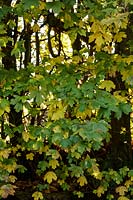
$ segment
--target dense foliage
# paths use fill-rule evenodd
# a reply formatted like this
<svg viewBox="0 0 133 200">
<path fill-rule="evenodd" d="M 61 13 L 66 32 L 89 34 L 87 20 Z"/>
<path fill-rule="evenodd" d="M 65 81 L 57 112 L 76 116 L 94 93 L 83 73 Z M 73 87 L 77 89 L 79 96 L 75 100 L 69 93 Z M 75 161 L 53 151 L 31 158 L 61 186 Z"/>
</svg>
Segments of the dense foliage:
<svg viewBox="0 0 133 200">
<path fill-rule="evenodd" d="M 132 15 L 133 4 L 132 0 L 64 0 L 60 1 L 56 0 L 49 1 L 39 0 L 1 0 L 0 3 L 0 198 L 6 198 L 22 188 L 31 185 L 32 189 L 32 197 L 36 200 L 48 198 L 46 193 L 68 191 L 80 198 L 91 199 L 105 199 L 132 200 L 133 192 L 133 173 L 132 134 L 133 56 L 133 13 Z"/>
</svg>

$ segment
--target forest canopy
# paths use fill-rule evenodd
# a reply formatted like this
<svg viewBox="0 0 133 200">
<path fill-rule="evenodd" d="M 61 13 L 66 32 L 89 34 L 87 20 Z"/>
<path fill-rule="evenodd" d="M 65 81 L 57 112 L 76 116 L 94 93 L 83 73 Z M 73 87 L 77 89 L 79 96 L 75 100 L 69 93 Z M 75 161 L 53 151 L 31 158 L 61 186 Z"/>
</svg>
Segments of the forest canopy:
<svg viewBox="0 0 133 200">
<path fill-rule="evenodd" d="M 132 114 L 133 105 L 133 0 L 128 0 L 40 0 L 0 0 L 0 199 L 7 199 L 23 190 L 30 190 L 30 199 L 38 200 L 55 199 L 62 199 L 58 196 L 50 196 L 63 192 L 70 195 L 69 199 L 83 199 L 132 200 L 133 192 L 133 150 L 132 145 L 133 113 Z"/>
</svg>

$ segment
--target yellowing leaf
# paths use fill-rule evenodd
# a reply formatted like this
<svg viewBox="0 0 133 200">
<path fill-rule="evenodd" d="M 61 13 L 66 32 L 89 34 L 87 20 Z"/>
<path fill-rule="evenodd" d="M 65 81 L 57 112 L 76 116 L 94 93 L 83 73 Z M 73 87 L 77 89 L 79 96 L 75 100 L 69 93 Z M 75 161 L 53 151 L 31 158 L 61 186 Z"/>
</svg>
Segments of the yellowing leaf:
<svg viewBox="0 0 133 200">
<path fill-rule="evenodd" d="M 81 187 L 85 185 L 86 183 L 87 185 L 87 180 L 85 176 L 80 176 L 77 181 L 77 184 L 78 182 Z"/>
<path fill-rule="evenodd" d="M 114 41 L 121 42 L 123 38 L 126 38 L 128 36 L 124 33 L 126 32 L 118 32 L 114 37 Z"/>
<path fill-rule="evenodd" d="M 122 196 L 117 199 L 119 200 L 130 200 L 130 199 L 124 196 Z"/>
<path fill-rule="evenodd" d="M 57 104 L 51 104 L 49 107 L 49 113 L 48 114 L 50 118 L 51 116 L 51 119 L 55 121 L 56 120 L 60 120 L 58 119 L 64 118 L 64 114 L 66 110 L 66 105 L 65 107 L 61 101 L 58 102 L 55 103 Z"/>
<path fill-rule="evenodd" d="M 9 173 L 13 172 L 14 173 L 17 167 L 17 165 L 15 161 L 13 164 L 8 164 L 10 165 L 5 166 L 5 168 Z"/>
<path fill-rule="evenodd" d="M 128 63 L 128 65 L 133 62 L 133 55 L 129 55 L 128 57 L 123 60 L 127 63 Z"/>
<path fill-rule="evenodd" d="M 129 188 L 131 184 L 132 186 L 133 184 L 133 182 L 130 180 L 126 180 L 125 184 L 126 188 Z"/>
<path fill-rule="evenodd" d="M 63 118 L 64 118 L 64 109 L 60 110 L 57 110 L 57 111 L 53 113 L 53 115 L 51 119 L 53 120 L 57 120 Z"/>
<path fill-rule="evenodd" d="M 102 36 L 102 34 L 97 34 L 96 41 L 95 40 L 96 46 L 101 47 L 102 45 L 102 43 L 103 45 L 105 41 L 104 40 Z"/>
<path fill-rule="evenodd" d="M 26 155 L 26 159 L 29 160 L 33 160 L 34 156 L 34 154 L 32 153 L 30 153 Z"/>
<path fill-rule="evenodd" d="M 58 160 L 54 159 L 49 161 L 49 166 L 53 167 L 51 168 L 54 169 L 58 166 L 59 166 L 59 164 Z"/>
<path fill-rule="evenodd" d="M 72 21 L 71 17 L 69 13 L 65 12 L 65 14 L 64 19 L 69 22 L 71 22 Z"/>
<path fill-rule="evenodd" d="M 115 84 L 110 80 L 104 80 L 100 85 L 101 90 L 102 89 L 106 89 L 106 91 L 109 91 L 110 93 L 111 89 L 115 89 Z"/>
<path fill-rule="evenodd" d="M 99 186 L 96 191 L 98 197 L 101 197 L 102 194 L 104 194 L 105 190 L 103 186 Z"/>
<path fill-rule="evenodd" d="M 50 171 L 46 173 L 44 177 L 44 181 L 47 181 L 49 184 L 52 183 L 53 180 L 57 180 L 57 176 L 56 175 L 53 171 Z"/>
<path fill-rule="evenodd" d="M 112 34 L 108 32 L 105 32 L 103 35 L 104 38 L 106 42 L 111 42 L 112 40 Z"/>
<path fill-rule="evenodd" d="M 93 42 L 96 38 L 96 34 L 93 34 L 89 36 L 89 43 Z"/>
<path fill-rule="evenodd" d="M 0 115 L 1 117 L 4 113 L 4 111 L 1 107 L 0 109 Z"/>
<path fill-rule="evenodd" d="M 33 30 L 33 32 L 37 32 L 40 31 L 40 28 L 38 24 L 34 24 L 32 28 Z"/>
<path fill-rule="evenodd" d="M 61 185 L 65 182 L 63 179 L 61 180 L 59 178 L 58 182 L 60 186 Z"/>
<path fill-rule="evenodd" d="M 119 195 L 124 196 L 126 191 L 127 193 L 128 191 L 128 189 L 124 186 L 120 186 L 116 188 L 116 193 L 119 193 Z"/>
<path fill-rule="evenodd" d="M 32 196 L 34 199 L 35 200 L 40 200 L 38 199 L 42 200 L 43 198 L 43 194 L 40 192 L 37 191 L 33 193 Z"/>
<path fill-rule="evenodd" d="M 46 6 L 45 2 L 40 2 L 39 9 L 42 10 L 46 7 Z"/>
<path fill-rule="evenodd" d="M 0 157 L 4 158 L 8 158 L 11 151 L 8 149 L 3 149 L 5 150 L 0 150 Z"/>
<path fill-rule="evenodd" d="M 10 175 L 9 178 L 9 182 L 14 183 L 15 182 L 17 178 L 13 175 Z"/>
<path fill-rule="evenodd" d="M 121 102 L 127 102 L 128 98 L 125 96 L 123 96 L 119 93 L 122 91 L 115 91 L 113 94 L 115 98 Z"/>
<path fill-rule="evenodd" d="M 43 148 L 43 152 L 45 152 L 45 153 L 49 150 L 49 146 L 47 145 L 46 144 Z"/>
<path fill-rule="evenodd" d="M 14 195 L 15 191 L 14 189 L 17 187 L 10 184 L 6 184 L 8 185 L 4 185 L 0 187 L 0 196 L 5 199 L 10 195 Z"/>
<path fill-rule="evenodd" d="M 28 142 L 30 138 L 29 132 L 25 131 L 22 132 L 22 137 L 25 142 Z"/>
</svg>

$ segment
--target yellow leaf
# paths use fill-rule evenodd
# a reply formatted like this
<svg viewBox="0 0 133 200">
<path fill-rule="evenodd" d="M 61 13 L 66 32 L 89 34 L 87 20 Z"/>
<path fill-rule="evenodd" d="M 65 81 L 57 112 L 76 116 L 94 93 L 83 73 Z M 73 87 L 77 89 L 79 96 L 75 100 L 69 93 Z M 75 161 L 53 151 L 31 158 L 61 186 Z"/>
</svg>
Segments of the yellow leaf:
<svg viewBox="0 0 133 200">
<path fill-rule="evenodd" d="M 130 199 L 124 196 L 122 196 L 117 199 L 119 200 L 130 200 Z"/>
<path fill-rule="evenodd" d="M 64 118 L 64 109 L 60 110 L 57 110 L 57 111 L 53 113 L 53 115 L 51 119 L 54 120 L 58 120 L 62 118 Z"/>
<path fill-rule="evenodd" d="M 77 181 L 77 184 L 78 182 L 81 187 L 85 185 L 86 183 L 87 185 L 87 180 L 85 176 L 80 176 Z"/>
<path fill-rule="evenodd" d="M 46 5 L 45 2 L 40 2 L 39 9 L 42 10 L 44 9 Z"/>
<path fill-rule="evenodd" d="M 115 84 L 110 80 L 106 80 L 102 81 L 102 83 L 100 85 L 101 90 L 102 89 L 107 89 L 105 90 L 110 92 L 112 89 L 115 89 Z"/>
<path fill-rule="evenodd" d="M 13 164 L 8 164 L 10 165 L 5 166 L 5 168 L 10 174 L 11 172 L 14 173 L 17 167 L 17 165 L 15 161 Z"/>
<path fill-rule="evenodd" d="M 125 96 L 123 96 L 119 93 L 122 91 L 115 91 L 113 94 L 116 99 L 121 102 L 127 102 L 128 98 Z"/>
<path fill-rule="evenodd" d="M 92 174 L 96 179 L 101 180 L 102 178 L 102 174 L 99 169 L 97 165 L 95 164 L 93 165 L 92 166 L 92 170 L 93 170 Z"/>
<path fill-rule="evenodd" d="M 96 191 L 98 197 L 101 197 L 102 194 L 104 194 L 105 190 L 103 186 L 99 186 Z"/>
<path fill-rule="evenodd" d="M 0 196 L 5 199 L 10 195 L 14 195 L 15 191 L 14 189 L 17 187 L 10 184 L 6 184 L 8 185 L 4 185 L 0 187 Z"/>
<path fill-rule="evenodd" d="M 4 113 L 4 111 L 1 107 L 0 109 L 0 115 L 1 117 Z"/>
<path fill-rule="evenodd" d="M 10 175 L 9 178 L 9 182 L 14 183 L 15 182 L 17 178 L 13 175 Z"/>
<path fill-rule="evenodd" d="M 61 185 L 65 182 L 63 179 L 61 180 L 59 178 L 58 182 L 60 186 Z"/>
<path fill-rule="evenodd" d="M 54 159 L 53 159 L 49 161 L 49 166 L 53 167 L 51 168 L 54 169 L 58 166 L 59 166 L 59 164 L 58 160 Z"/>
<path fill-rule="evenodd" d="M 120 186 L 116 188 L 116 193 L 119 193 L 119 195 L 124 196 L 126 191 L 127 193 L 128 191 L 128 189 L 124 186 Z"/>
<path fill-rule="evenodd" d="M 45 153 L 49 150 L 49 146 L 47 145 L 46 144 L 43 148 L 43 152 L 45 152 Z"/>
<path fill-rule="evenodd" d="M 111 42 L 112 40 L 112 34 L 108 32 L 105 32 L 103 35 L 104 38 L 106 42 Z"/>
<path fill-rule="evenodd" d="M 22 132 L 22 137 L 25 142 L 28 142 L 30 138 L 29 132 L 25 131 Z"/>
<path fill-rule="evenodd" d="M 47 172 L 44 176 L 44 181 L 47 181 L 49 184 L 52 183 L 53 180 L 57 180 L 57 176 L 56 175 L 53 171 L 51 171 Z"/>
<path fill-rule="evenodd" d="M 125 184 L 126 188 L 129 188 L 131 184 L 132 186 L 133 184 L 133 182 L 130 180 L 126 180 Z"/>
<path fill-rule="evenodd" d="M 52 115 L 51 118 L 53 120 L 58 120 L 62 118 L 64 118 L 64 114 L 66 110 L 66 106 L 63 105 L 61 101 L 57 102 L 54 106 L 52 105 L 51 105 L 54 109 L 53 110 L 50 108 L 49 112 L 53 112 L 51 113 L 53 114 L 49 113 L 49 115 Z"/>
<path fill-rule="evenodd" d="M 121 42 L 123 38 L 126 38 L 128 36 L 124 33 L 126 32 L 118 32 L 114 37 L 114 41 Z"/>
<path fill-rule="evenodd" d="M 93 34 L 89 36 L 89 43 L 93 42 L 96 38 L 96 34 Z"/>
<path fill-rule="evenodd" d="M 32 196 L 34 199 L 35 200 L 40 200 L 38 199 L 42 200 L 43 198 L 43 194 L 40 192 L 37 191 L 33 193 Z"/>
<path fill-rule="evenodd" d="M 32 28 L 33 30 L 33 32 L 37 32 L 40 31 L 40 28 L 38 24 L 34 24 Z"/>
<path fill-rule="evenodd" d="M 3 158 L 8 158 L 11 151 L 8 149 L 3 149 L 5 150 L 0 150 L 0 157 Z"/>
<path fill-rule="evenodd" d="M 71 17 L 69 13 L 65 12 L 65 14 L 64 18 L 67 22 L 71 22 L 72 21 Z"/>
<path fill-rule="evenodd" d="M 133 55 L 129 55 L 128 57 L 123 60 L 128 64 L 128 65 L 133 62 Z"/>
<path fill-rule="evenodd" d="M 103 43 L 104 44 L 105 43 L 104 38 L 103 40 L 102 34 L 98 33 L 100 34 L 97 34 L 96 41 L 95 40 L 96 46 L 101 47 Z"/>
<path fill-rule="evenodd" d="M 33 160 L 34 156 L 34 154 L 32 153 L 30 153 L 26 155 L 26 159 L 29 160 Z"/>
</svg>

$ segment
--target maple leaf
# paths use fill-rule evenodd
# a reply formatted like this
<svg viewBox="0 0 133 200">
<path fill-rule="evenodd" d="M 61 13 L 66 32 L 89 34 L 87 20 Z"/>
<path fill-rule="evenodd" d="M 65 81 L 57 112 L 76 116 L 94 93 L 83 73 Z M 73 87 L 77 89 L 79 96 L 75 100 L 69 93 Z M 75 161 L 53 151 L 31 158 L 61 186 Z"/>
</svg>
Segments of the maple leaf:
<svg viewBox="0 0 133 200">
<path fill-rule="evenodd" d="M 60 186 L 61 185 L 65 183 L 66 182 L 62 179 L 61 181 L 59 178 L 58 182 Z"/>
<path fill-rule="evenodd" d="M 119 200 L 130 200 L 130 199 L 124 196 L 122 196 L 117 199 Z"/>
<path fill-rule="evenodd" d="M 127 192 L 128 192 L 127 188 L 124 186 L 120 186 L 116 188 L 116 193 L 119 193 L 119 195 L 124 196 L 126 191 Z"/>
<path fill-rule="evenodd" d="M 30 137 L 29 132 L 25 131 L 22 132 L 22 137 L 25 142 L 28 142 Z"/>
<path fill-rule="evenodd" d="M 49 184 L 52 183 L 53 180 L 57 180 L 57 176 L 56 175 L 53 171 L 50 171 L 46 173 L 44 177 L 44 181 L 47 181 Z"/>
<path fill-rule="evenodd" d="M 0 157 L 7 158 L 8 158 L 11 151 L 8 149 L 2 149 L 4 150 L 0 150 Z"/>
<path fill-rule="evenodd" d="M 38 199 L 42 200 L 43 198 L 43 194 L 40 192 L 37 191 L 33 193 L 32 196 L 34 199 L 35 200 L 40 200 Z"/>
<path fill-rule="evenodd" d="M 37 32 L 41 29 L 40 28 L 38 24 L 34 24 L 32 28 L 33 30 L 33 32 Z"/>
<path fill-rule="evenodd" d="M 96 191 L 98 197 L 101 197 L 102 193 L 103 195 L 105 191 L 105 188 L 102 186 L 99 186 Z"/>
<path fill-rule="evenodd" d="M 114 37 L 114 41 L 121 42 L 122 40 L 122 38 L 126 38 L 127 37 L 125 33 L 126 32 L 118 32 Z"/>
<path fill-rule="evenodd" d="M 16 186 L 9 184 L 5 185 L 4 185 L 0 187 L 0 196 L 5 199 L 10 195 L 14 195 L 15 191 L 14 188 L 15 190 Z"/>
<path fill-rule="evenodd" d="M 77 184 L 78 182 L 81 187 L 85 185 L 86 183 L 87 185 L 87 180 L 85 176 L 80 176 L 77 180 Z"/>
<path fill-rule="evenodd" d="M 59 164 L 58 160 L 54 159 L 53 159 L 49 161 L 49 166 L 53 167 L 51 168 L 54 169 L 58 166 L 59 166 Z"/>
<path fill-rule="evenodd" d="M 110 80 L 104 80 L 100 85 L 101 90 L 102 89 L 107 89 L 105 90 L 109 92 L 113 89 L 115 89 L 115 84 Z"/>
<path fill-rule="evenodd" d="M 14 183 L 16 180 L 18 178 L 13 175 L 10 175 L 9 178 L 9 182 Z"/>
<path fill-rule="evenodd" d="M 126 180 L 125 185 L 128 189 L 130 186 L 131 185 L 133 185 L 133 182 L 130 180 Z"/>
<path fill-rule="evenodd" d="M 33 160 L 34 156 L 34 154 L 32 153 L 30 153 L 26 155 L 26 159 L 29 160 Z"/>
</svg>

